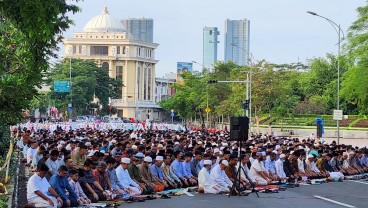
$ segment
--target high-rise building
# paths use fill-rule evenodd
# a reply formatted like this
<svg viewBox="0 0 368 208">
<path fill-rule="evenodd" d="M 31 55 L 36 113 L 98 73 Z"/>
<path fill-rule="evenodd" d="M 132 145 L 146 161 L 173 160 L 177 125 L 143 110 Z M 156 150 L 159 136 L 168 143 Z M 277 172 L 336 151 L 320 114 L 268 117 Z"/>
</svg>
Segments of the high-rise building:
<svg viewBox="0 0 368 208">
<path fill-rule="evenodd" d="M 122 22 L 125 27 L 127 32 L 130 36 L 131 39 L 135 39 L 135 40 L 147 42 L 152 43 L 153 41 L 153 28 L 154 26 L 153 19 L 147 18 L 126 18 L 128 19 L 123 19 Z"/>
<path fill-rule="evenodd" d="M 225 47 L 224 45 L 225 51 L 225 62 L 232 61 L 237 64 L 241 66 L 248 65 L 250 52 L 249 53 L 250 33 L 250 21 L 246 19 L 242 20 L 231 20 L 227 19 L 225 23 Z"/>
<path fill-rule="evenodd" d="M 204 67 L 211 71 L 214 67 L 214 65 L 217 61 L 217 46 L 219 42 L 218 41 L 218 36 L 220 33 L 217 27 L 204 27 L 203 30 L 203 63 Z"/>
</svg>

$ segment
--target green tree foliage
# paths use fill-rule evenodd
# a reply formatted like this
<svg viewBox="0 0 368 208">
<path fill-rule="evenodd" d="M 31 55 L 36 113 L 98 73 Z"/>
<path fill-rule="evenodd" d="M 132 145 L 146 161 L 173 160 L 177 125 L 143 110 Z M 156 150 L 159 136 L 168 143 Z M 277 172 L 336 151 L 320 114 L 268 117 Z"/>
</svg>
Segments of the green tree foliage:
<svg viewBox="0 0 368 208">
<path fill-rule="evenodd" d="M 63 0 L 2 0 L 0 3 L 0 107 L 0 119 L 1 125 L 8 125 L 18 123 L 22 118 L 22 109 L 28 108 L 33 97 L 37 92 L 35 87 L 40 85 L 42 81 L 42 72 L 47 70 L 49 57 L 55 57 L 55 50 L 62 37 L 62 32 L 66 30 L 72 22 L 66 14 L 70 12 L 74 13 L 80 10 L 74 5 L 68 4 Z"/>
<path fill-rule="evenodd" d="M 94 61 L 73 59 L 72 60 L 66 59 L 66 60 L 58 62 L 50 71 L 48 75 L 48 82 L 51 87 L 51 99 L 53 100 L 57 107 L 65 111 L 72 98 L 73 109 L 74 108 L 77 115 L 88 114 L 90 107 L 96 107 L 89 104 L 94 100 L 94 95 L 99 101 L 102 106 L 102 114 L 106 114 L 108 111 L 108 103 L 109 97 L 114 98 L 118 98 L 117 89 L 122 86 L 121 80 L 112 78 L 109 77 L 108 70 L 101 67 L 97 67 Z M 69 81 L 70 77 L 70 62 L 71 60 L 72 82 L 72 93 L 60 93 L 54 92 L 53 85 L 54 81 Z"/>
<path fill-rule="evenodd" d="M 367 71 L 368 67 L 368 1 L 365 6 L 357 8 L 358 15 L 358 19 L 350 26 L 348 36 L 347 51 L 351 62 L 351 66 L 349 70 L 344 74 L 342 84 L 342 95 L 348 102 L 348 107 L 356 107 L 358 110 L 358 112 L 366 114 L 368 113 L 368 75 Z"/>
</svg>

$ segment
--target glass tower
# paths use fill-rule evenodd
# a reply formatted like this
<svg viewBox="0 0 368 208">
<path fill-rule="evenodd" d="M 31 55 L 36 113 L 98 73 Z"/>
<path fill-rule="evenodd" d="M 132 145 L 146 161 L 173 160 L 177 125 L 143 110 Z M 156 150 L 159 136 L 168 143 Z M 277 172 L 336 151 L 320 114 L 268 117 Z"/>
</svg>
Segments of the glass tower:
<svg viewBox="0 0 368 208">
<path fill-rule="evenodd" d="M 153 25 L 154 27 L 153 19 L 145 18 L 129 18 L 127 19 L 123 19 L 122 22 L 125 27 L 128 34 L 131 35 L 131 38 L 137 40 L 153 43 Z"/>
<path fill-rule="evenodd" d="M 218 39 L 218 35 L 220 34 L 217 27 L 204 27 L 203 30 L 203 64 L 207 69 L 211 71 L 214 67 L 214 65 L 217 61 L 217 53 Z"/>
<path fill-rule="evenodd" d="M 225 22 L 225 47 L 224 45 L 225 51 L 225 62 L 232 61 L 238 65 L 243 66 L 249 64 L 249 55 L 250 55 L 249 51 L 250 29 L 250 21 L 246 19 L 242 20 L 231 20 L 227 19 Z"/>
</svg>

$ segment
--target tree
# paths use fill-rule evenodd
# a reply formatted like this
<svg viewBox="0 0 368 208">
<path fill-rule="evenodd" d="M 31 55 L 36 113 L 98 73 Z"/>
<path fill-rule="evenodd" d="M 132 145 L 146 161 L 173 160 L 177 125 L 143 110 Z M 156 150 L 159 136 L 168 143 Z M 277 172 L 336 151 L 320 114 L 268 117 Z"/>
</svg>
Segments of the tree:
<svg viewBox="0 0 368 208">
<path fill-rule="evenodd" d="M 58 107 L 65 111 L 68 103 L 72 100 L 73 107 L 78 114 L 89 114 L 90 104 L 94 99 L 94 97 L 98 98 L 99 102 L 102 106 L 102 114 L 108 114 L 108 102 L 109 98 L 116 98 L 120 96 L 117 93 L 122 86 L 121 80 L 112 78 L 109 77 L 108 70 L 101 67 L 97 67 L 94 61 L 73 59 L 71 60 L 65 60 L 58 63 L 52 68 L 48 75 L 48 84 L 51 85 L 51 98 L 56 101 Z M 72 93 L 62 93 L 54 92 L 53 83 L 56 81 L 69 81 L 70 77 L 70 65 L 69 61 L 71 61 L 72 77 Z"/>
<path fill-rule="evenodd" d="M 0 103 L 0 124 L 5 126 L 18 123 L 22 118 L 22 109 L 29 108 L 30 102 L 37 93 L 35 86 L 40 86 L 42 79 L 42 72 L 48 68 L 48 57 L 55 57 L 55 50 L 62 37 L 62 32 L 66 30 L 72 22 L 66 14 L 70 12 L 74 13 L 80 10 L 77 6 L 69 4 L 62 0 L 35 0 L 31 1 L 25 0 L 2 0 L 0 3 Z"/>
</svg>

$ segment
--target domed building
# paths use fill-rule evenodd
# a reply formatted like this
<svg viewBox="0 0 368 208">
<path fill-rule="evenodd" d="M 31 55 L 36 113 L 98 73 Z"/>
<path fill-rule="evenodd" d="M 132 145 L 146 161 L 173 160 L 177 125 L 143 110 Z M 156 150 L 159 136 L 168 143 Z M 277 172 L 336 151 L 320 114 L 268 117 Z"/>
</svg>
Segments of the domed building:
<svg viewBox="0 0 368 208">
<path fill-rule="evenodd" d="M 155 59 L 155 50 L 159 44 L 134 40 L 126 31 L 120 20 L 115 18 L 109 14 L 106 5 L 101 14 L 94 17 L 83 27 L 83 32 L 77 32 L 73 34 L 73 38 L 67 38 L 63 40 L 65 48 L 65 54 L 63 58 L 83 59 L 94 60 L 100 66 L 106 68 L 109 72 L 110 77 L 122 80 L 124 86 L 121 89 L 121 95 L 119 99 L 111 99 L 111 105 L 117 108 L 119 117 L 133 117 L 139 119 L 146 119 L 148 114 L 154 120 L 160 117 L 159 112 L 159 107 L 155 102 L 154 92 L 155 78 L 155 64 L 159 61 Z"/>
</svg>

